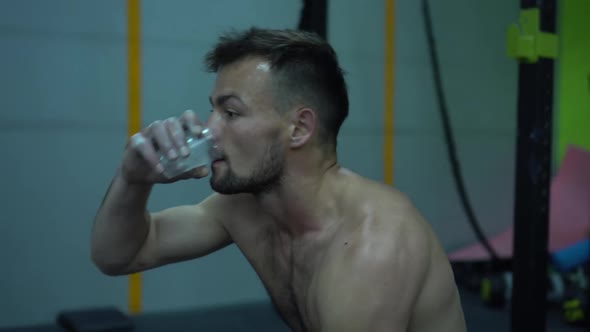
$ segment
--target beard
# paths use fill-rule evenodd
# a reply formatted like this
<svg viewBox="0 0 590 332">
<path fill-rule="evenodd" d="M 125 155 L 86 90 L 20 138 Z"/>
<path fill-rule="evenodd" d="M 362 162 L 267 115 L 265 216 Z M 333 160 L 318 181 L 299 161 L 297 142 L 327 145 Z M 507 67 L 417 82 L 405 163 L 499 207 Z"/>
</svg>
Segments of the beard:
<svg viewBox="0 0 590 332">
<path fill-rule="evenodd" d="M 217 178 L 214 172 L 210 179 L 210 183 L 213 190 L 221 194 L 230 195 L 244 193 L 251 193 L 257 195 L 271 190 L 279 185 L 283 176 L 284 164 L 284 158 L 281 145 L 278 141 L 274 140 L 272 144 L 268 147 L 259 163 L 254 169 L 252 173 L 248 176 L 239 176 L 234 173 L 228 163 L 226 171 Z"/>
</svg>

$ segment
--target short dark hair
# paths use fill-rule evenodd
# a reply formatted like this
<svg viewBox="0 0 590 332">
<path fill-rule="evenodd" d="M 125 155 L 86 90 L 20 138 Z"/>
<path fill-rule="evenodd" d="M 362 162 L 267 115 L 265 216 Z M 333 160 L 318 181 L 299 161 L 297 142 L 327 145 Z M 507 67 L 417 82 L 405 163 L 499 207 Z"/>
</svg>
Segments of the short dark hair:
<svg viewBox="0 0 590 332">
<path fill-rule="evenodd" d="M 307 31 L 286 29 L 282 30 L 275 30 L 253 27 L 244 31 L 232 30 L 221 35 L 216 45 L 205 56 L 206 71 L 216 72 L 224 66 L 250 56 L 260 56 L 269 62 L 282 103 L 281 108 L 293 106 L 293 103 L 304 103 L 315 110 L 319 118 L 320 140 L 335 148 L 338 134 L 342 124 L 348 115 L 349 107 L 348 93 L 343 71 L 338 62 L 337 56 L 333 48 L 317 34 Z"/>
</svg>

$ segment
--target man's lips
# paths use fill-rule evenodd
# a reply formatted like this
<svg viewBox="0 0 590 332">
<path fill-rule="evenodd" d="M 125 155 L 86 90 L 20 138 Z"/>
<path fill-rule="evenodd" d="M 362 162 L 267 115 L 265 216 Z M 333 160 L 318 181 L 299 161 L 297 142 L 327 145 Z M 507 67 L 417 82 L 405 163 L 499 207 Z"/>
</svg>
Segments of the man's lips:
<svg viewBox="0 0 590 332">
<path fill-rule="evenodd" d="M 221 157 L 216 158 L 212 159 L 212 165 L 218 164 L 224 162 L 225 160 L 225 158 Z"/>
<path fill-rule="evenodd" d="M 217 147 L 213 147 L 210 151 L 210 154 L 212 162 L 214 163 L 216 162 L 225 160 L 225 157 Z"/>
</svg>

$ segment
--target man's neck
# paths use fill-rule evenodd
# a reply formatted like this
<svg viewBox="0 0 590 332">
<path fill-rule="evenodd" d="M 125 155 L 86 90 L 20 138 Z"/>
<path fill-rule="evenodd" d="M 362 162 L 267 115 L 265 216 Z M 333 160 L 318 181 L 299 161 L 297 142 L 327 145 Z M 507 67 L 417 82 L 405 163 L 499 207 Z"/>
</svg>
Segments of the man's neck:
<svg viewBox="0 0 590 332">
<path fill-rule="evenodd" d="M 334 190 L 333 184 L 340 168 L 336 160 L 328 160 L 321 163 L 320 167 L 313 169 L 295 171 L 287 170 L 280 184 L 270 191 L 256 196 L 261 208 L 274 218 L 278 227 L 289 233 L 291 236 L 299 238 L 309 233 L 318 232 L 330 227 L 334 220 L 333 216 L 337 213 L 336 199 L 328 193 Z"/>
</svg>

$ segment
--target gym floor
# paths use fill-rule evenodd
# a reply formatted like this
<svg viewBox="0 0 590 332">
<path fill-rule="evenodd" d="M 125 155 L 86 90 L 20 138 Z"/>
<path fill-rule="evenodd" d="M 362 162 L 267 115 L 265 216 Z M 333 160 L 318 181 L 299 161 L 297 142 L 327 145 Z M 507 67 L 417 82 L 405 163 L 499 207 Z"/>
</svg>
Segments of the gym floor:
<svg viewBox="0 0 590 332">
<path fill-rule="evenodd" d="M 270 331 L 277 332 L 289 330 L 275 313 L 269 302 L 256 303 L 221 307 L 195 311 L 186 311 L 152 314 L 147 314 L 132 318 L 136 331 L 141 332 L 176 332 L 189 330 L 198 331 L 234 332 L 247 331 Z M 501 310 L 494 310 L 486 308 L 479 299 L 478 294 L 461 290 L 462 300 L 466 317 L 468 331 L 488 332 L 510 331 L 510 312 L 508 308 Z M 584 328 L 577 328 L 566 325 L 561 318 L 558 312 L 550 309 L 547 316 L 547 332 L 577 332 L 584 331 Z M 13 329 L 0 329 L 2 331 L 61 332 L 65 330 L 55 325 L 47 325 Z"/>
</svg>

